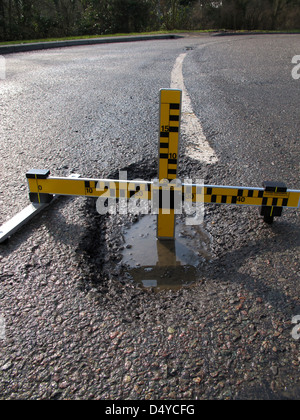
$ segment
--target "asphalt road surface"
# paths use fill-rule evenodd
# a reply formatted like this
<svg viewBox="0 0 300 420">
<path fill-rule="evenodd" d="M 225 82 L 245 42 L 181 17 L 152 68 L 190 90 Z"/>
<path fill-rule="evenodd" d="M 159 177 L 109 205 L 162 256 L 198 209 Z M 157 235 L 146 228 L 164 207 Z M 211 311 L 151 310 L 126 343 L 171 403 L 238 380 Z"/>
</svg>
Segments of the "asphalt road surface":
<svg viewBox="0 0 300 420">
<path fill-rule="evenodd" d="M 205 219 L 201 234 L 209 238 L 208 254 L 196 271 L 179 271 L 183 284 L 186 276 L 193 276 L 194 286 L 160 291 L 146 290 L 134 283 L 122 261 L 124 230 L 128 231 L 135 218 L 102 217 L 97 214 L 94 200 L 62 198 L 0 247 L 0 399 L 7 399 L 234 399 L 298 399 L 300 395 L 299 383 L 299 341 L 295 317 L 300 316 L 299 287 L 300 226 L 298 210 L 288 210 L 271 226 L 264 224 L 256 209 L 212 206 L 206 208 Z M 292 57 L 299 54 L 299 35 L 186 36 L 181 39 L 75 47 L 6 55 L 6 80 L 0 80 L 0 181 L 0 224 L 29 204 L 25 174 L 31 168 L 50 169 L 52 174 L 63 176 L 74 172 L 86 177 L 115 177 L 120 169 L 126 168 L 130 176 L 151 179 L 156 176 L 157 158 L 159 90 L 170 86 L 176 60 L 183 65 L 180 74 L 192 108 L 185 116 L 192 115 L 197 122 L 203 144 L 208 145 L 214 159 L 205 159 L 194 137 L 192 155 L 188 129 L 182 136 L 180 176 L 203 179 L 208 184 L 259 186 L 266 180 L 284 181 L 290 189 L 300 189 L 299 170 L 299 103 L 300 81 L 292 78 Z M 169 270 L 162 274 L 169 284 L 179 275 Z"/>
</svg>

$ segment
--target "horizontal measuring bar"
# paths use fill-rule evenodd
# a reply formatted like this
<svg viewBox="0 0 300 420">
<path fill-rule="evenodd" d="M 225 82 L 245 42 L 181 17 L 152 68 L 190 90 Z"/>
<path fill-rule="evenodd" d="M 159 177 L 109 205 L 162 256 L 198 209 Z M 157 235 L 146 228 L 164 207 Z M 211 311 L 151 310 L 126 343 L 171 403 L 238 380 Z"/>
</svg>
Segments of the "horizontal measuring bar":
<svg viewBox="0 0 300 420">
<path fill-rule="evenodd" d="M 42 195 L 50 195 L 54 194 L 58 195 L 73 196 L 101 197 L 106 198 L 131 198 L 134 194 L 137 198 L 151 200 L 151 183 L 141 181 L 137 182 L 131 181 L 119 181 L 104 179 L 79 179 L 65 178 L 49 177 L 46 179 L 37 179 L 29 178 L 28 181 L 29 189 L 31 194 Z"/>
<path fill-rule="evenodd" d="M 299 208 L 300 204 L 300 191 L 292 190 L 286 190 L 285 192 L 277 191 L 269 191 L 263 188 L 259 188 L 232 186 L 221 186 L 205 185 L 201 188 L 204 188 L 205 203 L 227 204 L 242 205 L 267 206 Z M 191 187 L 193 196 L 197 195 L 200 187 L 195 185 Z"/>
<path fill-rule="evenodd" d="M 89 179 L 66 177 L 53 177 L 33 176 L 34 171 L 30 171 L 27 175 L 31 201 L 36 202 L 43 202 L 47 195 L 61 195 L 112 198 L 124 198 L 129 199 L 133 197 L 137 199 L 151 200 L 152 196 L 152 192 L 158 189 L 163 190 L 171 189 L 171 194 L 182 194 L 182 199 L 188 201 L 195 203 L 200 202 L 216 204 L 248 205 L 296 208 L 300 207 L 300 191 L 296 190 L 288 190 L 284 192 L 276 191 L 269 191 L 263 188 L 223 186 L 188 184 L 181 184 L 179 180 L 175 186 L 176 181 L 172 184 L 144 181 L 113 180 L 107 179 Z"/>
<path fill-rule="evenodd" d="M 16 232 L 36 215 L 46 208 L 50 203 L 39 204 L 35 203 L 32 203 L 24 209 L 19 213 L 0 227 L 0 243 L 2 243 Z"/>
</svg>

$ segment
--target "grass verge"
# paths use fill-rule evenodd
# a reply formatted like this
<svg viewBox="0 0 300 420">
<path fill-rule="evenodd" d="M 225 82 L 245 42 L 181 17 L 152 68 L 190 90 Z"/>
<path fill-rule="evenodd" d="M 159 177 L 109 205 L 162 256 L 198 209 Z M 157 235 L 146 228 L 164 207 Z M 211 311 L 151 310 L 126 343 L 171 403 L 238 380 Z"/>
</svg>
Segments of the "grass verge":
<svg viewBox="0 0 300 420">
<path fill-rule="evenodd" d="M 161 31 L 146 32 L 136 33 L 122 33 L 103 35 L 94 35 L 74 36 L 59 38 L 44 38 L 40 39 L 26 40 L 6 41 L 0 42 L 0 45 L 6 45 L 25 44 L 32 43 L 49 42 L 64 41 L 73 40 L 88 39 L 99 38 L 114 37 L 127 36 L 152 35 L 173 34 L 186 33 L 184 34 L 193 33 L 214 33 L 218 32 L 242 34 L 252 33 L 267 34 L 280 34 L 284 33 L 289 34 L 300 34 L 300 30 L 279 31 L 259 30 L 248 31 L 246 30 L 242 30 L 234 31 L 236 30 L 214 29 L 209 29 L 207 30 L 183 30 Z"/>
</svg>

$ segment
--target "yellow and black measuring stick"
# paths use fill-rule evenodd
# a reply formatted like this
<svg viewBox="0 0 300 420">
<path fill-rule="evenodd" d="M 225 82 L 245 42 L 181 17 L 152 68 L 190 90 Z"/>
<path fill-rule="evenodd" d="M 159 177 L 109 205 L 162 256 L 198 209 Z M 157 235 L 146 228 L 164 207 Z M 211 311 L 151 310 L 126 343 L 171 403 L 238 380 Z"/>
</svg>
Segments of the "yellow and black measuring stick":
<svg viewBox="0 0 300 420">
<path fill-rule="evenodd" d="M 157 227 L 157 238 L 162 239 L 174 239 L 175 233 L 175 216 L 177 208 L 182 208 L 181 203 L 186 201 L 196 203 L 257 206 L 261 208 L 261 213 L 266 223 L 272 223 L 274 218 L 282 215 L 283 208 L 298 208 L 300 204 L 300 191 L 294 190 L 288 190 L 285 184 L 278 182 L 265 182 L 261 188 L 209 185 L 183 185 L 177 178 L 178 158 L 182 94 L 181 90 L 167 89 L 161 89 L 160 94 L 159 139 L 159 179 L 152 182 L 146 181 L 109 180 L 105 179 L 85 179 L 70 177 L 63 178 L 51 177 L 49 170 L 32 170 L 27 173 L 31 201 L 38 204 L 49 203 L 54 195 L 66 195 L 75 196 L 98 197 L 105 199 L 126 199 L 147 200 L 152 202 L 152 212 L 158 214 Z"/>
<path fill-rule="evenodd" d="M 271 224 L 273 221 L 274 217 L 280 217 L 284 208 L 300 208 L 300 190 L 288 190 L 285 184 L 281 182 L 276 182 L 268 181 L 263 183 L 263 188 L 242 187 L 226 186 L 215 186 L 205 185 L 203 186 L 204 190 L 204 203 L 219 204 L 256 206 L 261 207 L 261 215 L 264 216 L 264 221 Z M 194 185 L 192 188 L 193 200 L 197 193 L 197 189 Z"/>
<path fill-rule="evenodd" d="M 49 170 L 30 170 L 26 175 L 30 192 L 29 195 L 31 202 L 40 203 L 48 203 L 52 200 L 53 195 L 72 196 L 79 196 L 99 198 L 100 197 L 104 199 L 111 198 L 115 199 L 124 198 L 130 199 L 134 198 L 142 200 L 151 200 L 151 182 L 138 180 L 138 181 L 81 178 L 72 176 L 68 177 L 52 177 Z"/>
<path fill-rule="evenodd" d="M 54 195 L 73 196 L 112 198 L 142 199 L 151 201 L 153 193 L 158 189 L 160 193 L 159 208 L 164 209 L 162 194 L 164 187 L 154 181 L 132 181 L 101 179 L 84 179 L 72 176 L 68 177 L 50 177 L 50 170 L 31 170 L 26 175 L 28 183 L 30 194 L 29 194 L 31 202 L 40 204 L 49 203 Z M 169 188 L 171 207 L 174 207 L 174 194 L 180 190 L 181 192 L 182 201 L 186 200 L 185 193 L 188 189 L 188 199 L 195 203 L 203 202 L 207 204 L 238 205 L 254 206 L 261 207 L 261 214 L 268 223 L 272 222 L 273 218 L 281 215 L 284 208 L 300 208 L 300 190 L 288 190 L 284 184 L 279 182 L 265 182 L 262 188 L 211 185 L 183 184 L 179 187 L 175 184 Z"/>
<path fill-rule="evenodd" d="M 283 183 L 277 182 L 272 182 L 264 182 L 263 185 L 265 190 L 265 194 L 269 194 L 271 196 L 263 198 L 263 204 L 261 208 L 261 215 L 264 216 L 264 221 L 269 224 L 273 224 L 274 217 L 279 217 L 282 215 L 283 207 L 288 204 L 287 190 L 287 186 Z"/>
<path fill-rule="evenodd" d="M 261 213 L 266 223 L 272 223 L 274 218 L 281 216 L 283 208 L 300 208 L 300 190 L 287 190 L 286 185 L 280 182 L 265 182 L 262 188 L 211 185 L 181 184 L 177 176 L 182 94 L 181 90 L 167 89 L 161 89 L 160 94 L 159 139 L 159 179 L 151 182 L 147 181 L 135 181 L 81 178 L 77 175 L 72 175 L 68 177 L 52 177 L 49 170 L 31 170 L 26 175 L 28 182 L 31 205 L 26 208 L 11 220 L 0 227 L 0 243 L 6 239 L 15 232 L 36 214 L 44 209 L 52 200 L 54 196 L 73 196 L 100 197 L 105 200 L 110 199 L 146 200 L 152 202 L 152 213 L 158 214 L 157 229 L 157 238 L 162 239 L 173 239 L 175 235 L 175 214 L 184 202 L 231 205 L 240 205 L 257 206 L 261 208 Z"/>
<path fill-rule="evenodd" d="M 173 239 L 175 235 L 175 210 L 173 205 L 171 205 L 171 196 L 169 205 L 167 201 L 162 199 L 169 196 L 162 191 L 170 189 L 170 182 L 177 179 L 178 158 L 179 148 L 180 125 L 181 115 L 182 91 L 173 89 L 160 89 L 160 111 L 159 134 L 159 190 L 161 191 L 159 199 L 160 205 L 159 204 L 157 223 L 157 237 L 160 239 Z M 175 190 L 172 188 L 173 194 Z"/>
</svg>

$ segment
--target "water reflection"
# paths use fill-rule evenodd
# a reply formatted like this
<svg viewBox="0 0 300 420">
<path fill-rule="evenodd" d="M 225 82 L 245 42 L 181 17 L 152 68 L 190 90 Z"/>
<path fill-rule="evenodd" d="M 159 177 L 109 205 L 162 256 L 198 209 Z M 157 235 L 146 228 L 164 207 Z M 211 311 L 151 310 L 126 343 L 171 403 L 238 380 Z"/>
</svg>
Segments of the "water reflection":
<svg viewBox="0 0 300 420">
<path fill-rule="evenodd" d="M 184 222 L 178 220 L 176 226 L 176 233 L 175 240 L 160 241 L 156 239 L 156 216 L 152 216 L 143 217 L 126 232 L 124 232 L 125 246 L 123 253 L 123 262 L 127 267 L 129 276 L 144 287 L 152 287 L 158 290 L 167 289 L 176 289 L 190 285 L 196 281 L 199 274 L 199 266 L 211 258 L 210 251 L 211 238 L 207 232 L 201 226 L 185 226 Z"/>
</svg>

